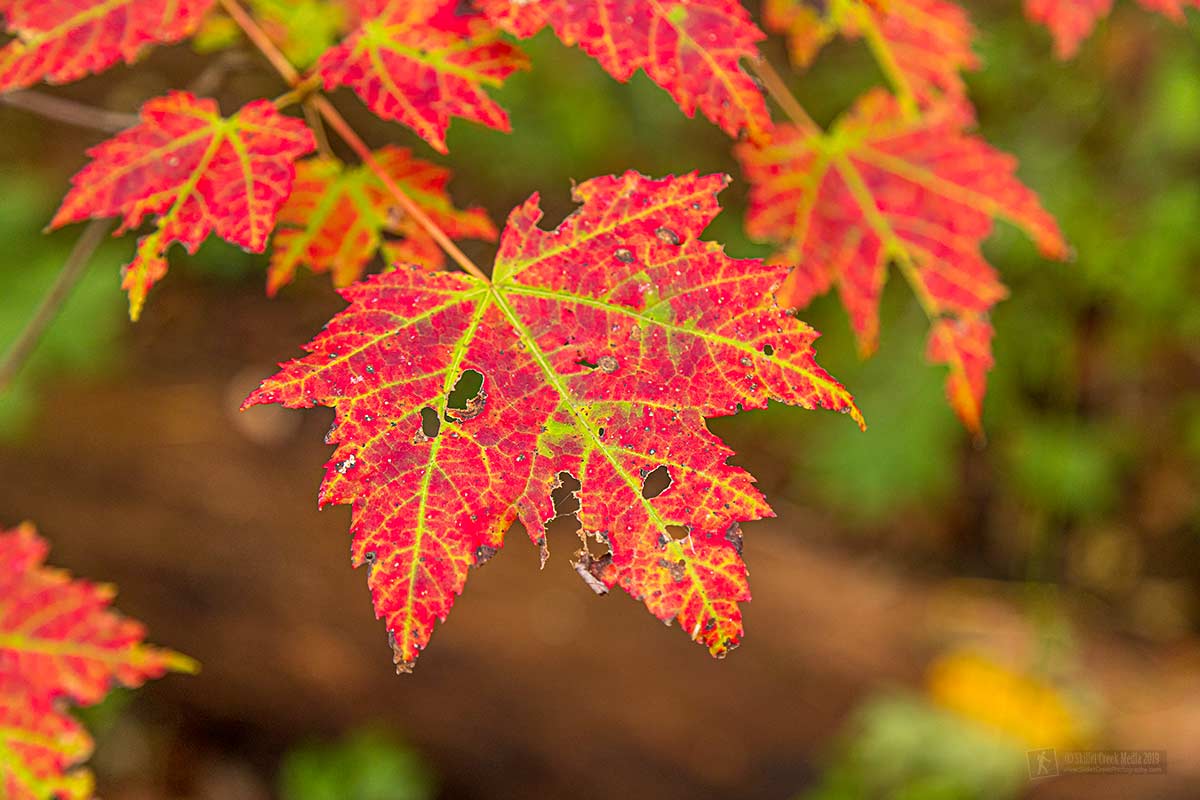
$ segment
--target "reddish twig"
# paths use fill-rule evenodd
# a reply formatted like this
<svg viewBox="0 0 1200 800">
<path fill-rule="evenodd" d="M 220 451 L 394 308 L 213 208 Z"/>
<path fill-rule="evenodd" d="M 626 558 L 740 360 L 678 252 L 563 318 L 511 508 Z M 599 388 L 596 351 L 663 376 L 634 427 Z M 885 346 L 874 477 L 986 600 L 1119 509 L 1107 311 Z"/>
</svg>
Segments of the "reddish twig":
<svg viewBox="0 0 1200 800">
<path fill-rule="evenodd" d="M 381 182 L 403 211 L 422 227 L 463 270 L 482 280 L 488 281 L 486 274 L 465 255 L 449 237 L 404 191 L 377 162 L 368 146 L 331 103 L 319 94 L 307 99 L 338 135 L 349 145 Z M 304 83 L 303 77 L 237 0 L 219 0 L 220 4 L 291 88 L 296 89 Z"/>
</svg>

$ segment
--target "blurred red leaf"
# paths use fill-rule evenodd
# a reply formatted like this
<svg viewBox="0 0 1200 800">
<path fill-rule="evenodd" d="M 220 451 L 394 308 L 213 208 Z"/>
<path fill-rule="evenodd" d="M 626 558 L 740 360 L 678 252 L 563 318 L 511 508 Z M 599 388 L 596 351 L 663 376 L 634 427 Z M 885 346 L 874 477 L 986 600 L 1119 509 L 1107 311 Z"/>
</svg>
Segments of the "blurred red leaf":
<svg viewBox="0 0 1200 800">
<path fill-rule="evenodd" d="M 880 89 L 867 94 L 826 135 L 814 127 L 778 126 L 773 144 L 763 147 L 741 144 L 736 152 L 752 185 L 747 228 L 752 237 L 782 245 L 773 261 L 799 265 L 780 291 L 780 303 L 803 308 L 816 296 L 836 287 L 865 356 L 876 349 L 879 303 L 889 263 L 897 264 L 935 327 L 929 357 L 950 366 L 948 394 L 955 411 L 969 428 L 978 433 L 986 370 L 991 365 L 989 311 L 1007 292 L 979 249 L 998 217 L 1025 229 L 1046 257 L 1064 259 L 1070 254 L 1054 219 L 1042 208 L 1036 196 L 1015 177 L 1016 160 L 965 131 L 971 119 L 961 104 L 944 105 L 918 118 L 904 114 L 893 97 Z"/>
<path fill-rule="evenodd" d="M 180 654 L 143 644 L 145 632 L 141 624 L 118 615 L 109 608 L 114 592 L 111 587 L 71 578 L 67 573 L 43 566 L 48 547 L 30 524 L 0 533 L 0 789 L 7 800 L 42 800 L 49 797 L 90 799 L 92 782 L 89 772 L 76 768 L 90 756 L 93 745 L 85 730 L 64 712 L 66 702 L 87 706 L 101 701 L 114 685 L 136 687 L 171 670 L 195 672 L 196 664 Z"/>
<path fill-rule="evenodd" d="M 106 69 L 121 61 L 132 64 L 149 45 L 179 41 L 194 33 L 214 0 L 6 0 L 0 3 L 0 11 L 6 19 L 6 30 L 17 38 L 0 49 L 0 92 L 23 88 L 44 80 L 56 83 L 66 83 Z"/>
<path fill-rule="evenodd" d="M 726 462 L 733 453 L 706 429 L 705 418 L 765 407 L 769 399 L 809 408 L 826 407 L 860 417 L 847 391 L 815 364 L 813 330 L 776 305 L 772 294 L 789 269 L 725 256 L 720 246 L 697 238 L 719 210 L 716 197 L 728 178 L 692 175 L 654 180 L 632 173 L 589 180 L 574 188 L 582 207 L 551 232 L 541 229 L 537 195 L 513 211 L 501 239 L 492 283 L 461 274 L 401 268 L 341 290 L 348 304 L 306 348 L 310 354 L 286 364 L 245 402 L 334 407 L 337 419 L 328 440 L 337 445 L 322 488 L 320 503 L 352 504 L 352 563 L 366 566 L 376 614 L 385 619 L 398 667 L 407 671 L 464 587 L 468 570 L 497 552 L 511 523 L 519 519 L 546 556 L 545 526 L 555 515 L 551 496 L 565 472 L 578 477 L 581 534 L 606 544 L 610 551 L 597 559 L 580 550 L 576 567 L 595 590 L 620 585 L 663 621 L 675 620 L 715 655 L 722 655 L 742 639 L 739 603 L 749 598 L 738 523 L 772 514 L 747 472 Z M 652 499 L 643 495 L 644 477 L 660 466 L 670 471 L 671 485 Z M 482 388 L 470 399 L 451 395 L 469 370 L 482 376 Z"/>
<path fill-rule="evenodd" d="M 318 273 L 330 272 L 335 286 L 345 286 L 361 277 L 369 261 L 382 248 L 388 263 L 420 264 L 434 270 L 444 266 L 445 254 L 424 229 L 397 207 L 394 200 L 377 176 L 365 166 L 348 167 L 336 159 L 321 157 L 298 162 L 295 189 L 279 213 L 268 276 L 267 294 L 274 295 L 280 287 L 290 282 L 301 264 Z M 498 232 L 482 208 L 456 209 L 445 191 L 450 172 L 439 166 L 414 158 L 407 149 L 388 146 L 373 154 L 380 166 L 449 237 L 494 240 Z M 401 238 L 385 238 L 384 234 L 392 234 Z"/>
<path fill-rule="evenodd" d="M 970 48 L 974 32 L 964 8 L 946 0 L 850 0 L 838 3 L 816 4 L 799 0 L 767 0 L 764 6 L 764 18 L 767 28 L 787 35 L 792 61 L 803 67 L 809 66 L 823 46 L 839 33 L 851 39 L 863 38 L 872 49 L 882 69 L 918 101 L 924 103 L 942 94 L 961 96 L 966 94 L 960 71 L 979 67 L 979 61 Z"/>
<path fill-rule="evenodd" d="M 1054 41 L 1056 55 L 1063 60 L 1073 57 L 1078 51 L 1080 45 L 1092 32 L 1098 20 L 1107 16 L 1111 12 L 1112 0 L 1025 0 L 1025 13 L 1030 20 L 1045 25 L 1049 30 Z M 1144 9 L 1162 14 L 1177 24 L 1185 24 L 1185 8 L 1200 9 L 1200 0 L 1137 0 Z"/>
</svg>

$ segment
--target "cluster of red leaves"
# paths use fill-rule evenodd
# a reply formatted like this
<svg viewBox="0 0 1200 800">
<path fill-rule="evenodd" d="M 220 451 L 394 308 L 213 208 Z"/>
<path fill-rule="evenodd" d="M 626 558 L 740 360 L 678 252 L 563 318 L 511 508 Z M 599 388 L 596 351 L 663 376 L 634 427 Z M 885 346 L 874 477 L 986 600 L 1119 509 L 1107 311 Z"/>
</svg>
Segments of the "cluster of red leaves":
<svg viewBox="0 0 1200 800">
<path fill-rule="evenodd" d="M 1053 220 L 1015 176 L 1016 161 L 976 138 L 961 71 L 977 66 L 967 14 L 951 0 L 765 0 L 765 24 L 788 37 L 793 61 L 805 67 L 835 34 L 865 41 L 892 87 L 868 92 L 827 132 L 787 98 L 792 124 L 773 124 L 761 88 L 748 72 L 764 34 L 735 0 L 346 0 L 350 31 L 302 75 L 282 64 L 294 102 L 315 86 L 351 88 L 379 117 L 402 123 L 441 153 L 453 116 L 508 131 L 508 116 L 489 93 L 528 63 L 506 34 L 523 40 L 548 27 L 567 46 L 577 45 L 620 82 L 642 69 L 689 117 L 698 111 L 732 137 L 752 189 L 747 229 L 780 249 L 767 263 L 732 259 L 698 235 L 715 214 L 723 178 L 690 176 L 653 181 L 633 173 L 589 181 L 576 188 L 582 208 L 554 231 L 541 230 L 536 197 L 513 212 L 502 238 L 493 280 L 439 272 L 450 238 L 495 239 L 496 231 L 481 209 L 457 210 L 446 195 L 447 172 L 398 148 L 357 149 L 368 165 L 350 168 L 328 154 L 300 162 L 317 144 L 309 127 L 261 99 L 224 118 L 213 101 L 178 92 L 145 103 L 140 123 L 92 149 L 52 226 L 94 217 L 120 217 L 123 231 L 154 221 L 123 276 L 135 319 L 176 241 L 192 252 L 211 234 L 262 253 L 277 225 L 267 290 L 276 293 L 302 267 L 330 274 L 351 306 L 247 402 L 332 406 L 338 415 L 321 502 L 353 504 L 354 562 L 367 567 L 377 613 L 386 619 L 398 666 L 408 668 L 463 588 L 468 569 L 496 552 L 509 525 L 519 519 L 542 548 L 554 490 L 565 472 L 580 479 L 580 532 L 609 548 L 602 558 L 580 549 L 575 567 L 598 592 L 618 585 L 720 656 L 741 639 L 740 602 L 749 598 L 738 525 L 771 513 L 746 473 L 725 463 L 731 452 L 706 430 L 704 419 L 779 401 L 858 414 L 849 395 L 814 363 L 813 332 L 788 311 L 836 287 L 865 356 L 876 344 L 880 295 L 890 265 L 897 267 L 931 321 L 927 358 L 950 369 L 946 394 L 965 425 L 978 432 L 991 348 L 990 310 L 1006 290 L 979 250 L 997 218 L 1023 227 L 1045 255 L 1062 259 L 1069 252 Z M 0 92 L 42 81 L 68 81 L 138 57 L 150 44 L 177 42 L 194 31 L 215 0 L 0 0 L 12 41 L 0 51 Z M 1072 52 L 1110 0 L 1028 0 L 1029 14 L 1050 24 L 1062 55 Z M 355 284 L 376 254 L 413 265 Z M 670 471 L 672 486 L 656 497 L 644 497 L 643 478 L 658 467 Z M 468 370 L 483 375 L 484 389 L 452 405 L 453 390 Z M 1200 0 L 1138 0 L 1175 18 Z"/>
<path fill-rule="evenodd" d="M 43 566 L 48 547 L 29 524 L 0 533 L 0 795 L 9 800 L 86 800 L 92 796 L 92 776 L 79 766 L 91 755 L 92 745 L 89 735 L 65 710 L 68 703 L 85 706 L 100 702 L 113 686 L 136 687 L 171 670 L 193 672 L 197 665 L 182 655 L 142 644 L 146 633 L 141 625 L 109 609 L 114 593 L 111 587 L 70 578 L 66 573 Z"/>
<path fill-rule="evenodd" d="M 577 567 L 601 589 L 619 585 L 665 622 L 677 619 L 690 636 L 720 656 L 738 643 L 743 632 L 738 602 L 750 599 L 738 523 L 772 513 L 746 472 L 726 462 L 732 452 L 706 429 L 704 420 L 777 401 L 809 408 L 826 407 L 859 416 L 847 392 L 814 362 L 813 331 L 774 302 L 774 292 L 790 268 L 728 258 L 719 246 L 697 238 L 716 214 L 725 176 L 691 176 L 653 180 L 632 173 L 589 180 L 574 189 L 581 208 L 551 232 L 540 229 L 537 195 L 513 212 L 502 235 L 492 283 L 462 274 L 400 268 L 342 291 L 349 304 L 307 348 L 311 354 L 287 364 L 248 399 L 247 404 L 280 403 L 290 407 L 330 406 L 337 414 L 328 441 L 337 444 L 321 493 L 321 504 L 352 503 L 353 562 L 366 567 L 377 615 L 385 619 L 398 667 L 407 671 L 464 586 L 469 569 L 497 552 L 510 525 L 518 519 L 546 555 L 545 527 L 555 514 L 551 496 L 564 472 L 578 477 L 581 533 L 601 540 L 609 552 L 596 560 L 580 549 Z M 452 391 L 467 370 L 484 376 L 478 395 L 451 406 Z M 653 499 L 643 493 L 645 477 L 660 466 L 669 470 L 671 486 Z"/>
</svg>

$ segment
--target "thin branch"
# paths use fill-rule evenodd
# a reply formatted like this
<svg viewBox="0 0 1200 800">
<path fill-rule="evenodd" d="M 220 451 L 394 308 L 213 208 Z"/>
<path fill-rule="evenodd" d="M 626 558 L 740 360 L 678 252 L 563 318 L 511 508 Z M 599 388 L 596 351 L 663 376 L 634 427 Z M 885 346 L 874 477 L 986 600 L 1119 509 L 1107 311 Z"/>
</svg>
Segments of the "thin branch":
<svg viewBox="0 0 1200 800">
<path fill-rule="evenodd" d="M 320 113 L 309 98 L 303 102 L 302 107 L 305 118 L 317 141 L 318 151 L 323 157 L 335 157 Z"/>
<path fill-rule="evenodd" d="M 200 96 L 210 95 L 218 89 L 230 73 L 249 63 L 249 54 L 240 50 L 228 50 L 223 52 L 206 66 L 187 86 L 187 91 Z"/>
<path fill-rule="evenodd" d="M 335 132 L 349 145 L 381 182 L 405 212 L 415 220 L 443 249 L 449 256 L 467 272 L 486 282 L 490 282 L 488 278 L 450 238 L 404 191 L 378 162 L 370 149 L 342 116 L 324 96 L 317 96 L 312 99 L 313 104 Z"/>
<path fill-rule="evenodd" d="M 349 145 L 381 182 L 405 213 L 420 225 L 462 269 L 483 281 L 490 282 L 485 273 L 466 256 L 449 237 L 404 191 L 376 160 L 368 146 L 330 102 L 323 95 L 314 95 L 309 101 L 337 134 Z M 241 28 L 249 40 L 256 46 L 294 90 L 304 83 L 303 77 L 240 4 L 237 0 L 219 0 L 222 7 Z"/>
<path fill-rule="evenodd" d="M 821 133 L 822 129 L 803 108 L 793 95 L 780 75 L 766 59 L 763 57 L 749 62 L 768 93 L 796 125 L 809 132 Z"/>
<path fill-rule="evenodd" d="M 78 127 L 109 133 L 121 131 L 136 124 L 139 120 L 136 115 L 104 109 L 30 90 L 23 90 L 0 95 L 0 102 L 18 109 L 25 110 L 46 118 Z"/>
<path fill-rule="evenodd" d="M 52 285 L 50 286 L 34 314 L 0 361 L 0 395 L 9 387 L 36 348 L 46 330 L 56 317 L 84 272 L 92 256 L 113 226 L 113 222 L 109 220 L 94 220 L 86 226 Z"/>
</svg>

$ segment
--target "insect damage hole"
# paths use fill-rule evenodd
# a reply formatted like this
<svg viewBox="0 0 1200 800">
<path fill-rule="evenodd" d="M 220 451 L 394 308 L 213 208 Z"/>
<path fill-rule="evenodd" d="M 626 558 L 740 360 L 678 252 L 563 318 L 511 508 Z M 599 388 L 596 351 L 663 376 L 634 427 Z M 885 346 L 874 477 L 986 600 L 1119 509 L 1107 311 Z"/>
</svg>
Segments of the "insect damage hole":
<svg viewBox="0 0 1200 800">
<path fill-rule="evenodd" d="M 413 440 L 413 444 L 420 444 L 430 441 L 439 434 L 441 422 L 439 419 L 437 411 L 430 407 L 426 407 L 420 410 L 421 420 L 421 425 Z"/>
<path fill-rule="evenodd" d="M 642 494 L 643 498 L 648 499 L 652 499 L 662 494 L 672 484 L 672 479 L 668 468 L 664 465 L 658 467 L 646 475 L 643 481 Z"/>
<path fill-rule="evenodd" d="M 580 501 L 577 493 L 581 487 L 581 482 L 568 472 L 563 471 L 557 474 L 557 482 L 551 494 L 555 514 L 554 519 L 573 516 L 577 515 L 580 508 Z"/>
<path fill-rule="evenodd" d="M 447 422 L 463 422 L 476 418 L 484 412 L 487 398 L 487 393 L 483 390 L 484 376 L 476 370 L 467 369 L 461 374 L 448 396 L 445 418 Z"/>
</svg>

